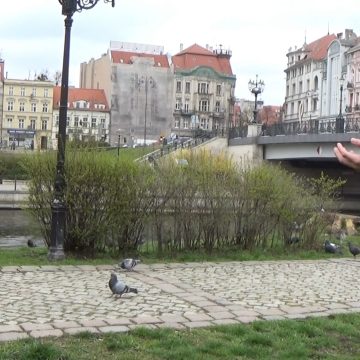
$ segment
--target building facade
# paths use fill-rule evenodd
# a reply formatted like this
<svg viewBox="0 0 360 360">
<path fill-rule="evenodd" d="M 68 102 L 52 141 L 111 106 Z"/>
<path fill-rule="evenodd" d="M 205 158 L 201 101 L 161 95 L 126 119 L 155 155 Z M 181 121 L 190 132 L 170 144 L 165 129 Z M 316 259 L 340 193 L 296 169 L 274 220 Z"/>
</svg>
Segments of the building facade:
<svg viewBox="0 0 360 360">
<path fill-rule="evenodd" d="M 313 119 L 319 117 L 322 111 L 321 108 L 322 104 L 321 100 L 321 96 L 323 92 L 324 80 L 326 80 L 326 70 L 325 72 L 328 46 L 337 37 L 334 35 L 327 35 L 309 44 L 305 44 L 299 48 L 295 47 L 294 49 L 290 48 L 287 54 L 287 67 L 285 71 L 286 75 L 286 91 L 284 107 L 284 121 L 299 121 Z"/>
<path fill-rule="evenodd" d="M 164 47 L 141 44 L 117 42 L 111 42 L 109 51 L 97 60 L 92 59 L 87 63 L 81 63 L 80 80 L 80 86 L 84 88 L 103 88 L 111 104 L 111 119 L 109 137 L 110 145 L 117 145 L 119 137 L 129 144 L 136 143 L 147 143 L 158 139 L 162 136 L 166 136 L 170 133 L 172 118 L 172 101 L 173 77 L 168 58 L 164 53 Z"/>
<path fill-rule="evenodd" d="M 11 146 L 12 148 L 21 147 L 36 149 L 46 149 L 51 148 L 52 115 L 53 103 L 53 83 L 50 81 L 28 80 L 6 79 L 4 79 L 3 93 L 2 132 L 3 145 L 6 147 Z"/>
<path fill-rule="evenodd" d="M 341 33 L 328 35 L 302 47 L 288 53 L 288 66 L 286 70 L 286 94 L 284 108 L 284 121 L 300 121 L 320 118 L 324 119 L 337 117 L 342 111 L 354 115 L 359 103 L 360 77 L 359 73 L 360 55 L 359 37 L 350 29 L 346 29 L 345 34 Z"/>
<path fill-rule="evenodd" d="M 184 50 L 180 48 L 180 52 L 172 57 L 174 73 L 174 87 L 173 94 L 174 102 L 172 131 L 181 135 L 191 135 L 197 129 L 205 131 L 211 131 L 216 130 L 221 133 L 225 133 L 226 129 L 233 124 L 233 119 L 235 99 L 234 93 L 235 89 L 236 77 L 232 72 L 230 61 L 232 51 L 219 48 L 213 51 L 208 47 L 207 49 L 195 44 Z"/>
<path fill-rule="evenodd" d="M 4 147 L 3 146 L 3 118 L 2 120 L 3 114 L 3 98 L 4 78 L 5 78 L 4 71 L 4 62 L 0 57 L 0 148 Z"/>
<path fill-rule="evenodd" d="M 86 142 L 91 141 L 107 141 L 109 135 L 110 111 L 104 90 L 100 89 L 87 89 L 75 88 L 69 87 L 68 92 L 67 127 L 66 128 L 67 140 L 77 140 Z M 54 89 L 54 99 L 52 137 L 52 144 L 54 149 L 57 149 L 57 141 L 59 122 L 59 114 L 61 87 L 57 86 Z"/>
</svg>

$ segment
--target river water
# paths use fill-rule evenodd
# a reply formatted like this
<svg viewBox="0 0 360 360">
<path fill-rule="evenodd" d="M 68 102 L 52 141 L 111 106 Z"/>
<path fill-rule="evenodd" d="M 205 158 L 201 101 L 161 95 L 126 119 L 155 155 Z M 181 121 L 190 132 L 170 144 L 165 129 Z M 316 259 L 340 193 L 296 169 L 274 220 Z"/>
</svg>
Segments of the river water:
<svg viewBox="0 0 360 360">
<path fill-rule="evenodd" d="M 39 246 L 43 246 L 44 242 L 41 235 L 39 226 L 37 223 L 26 210 L 0 209 L 0 247 L 10 247 L 27 246 L 27 241 L 31 239 Z"/>
</svg>

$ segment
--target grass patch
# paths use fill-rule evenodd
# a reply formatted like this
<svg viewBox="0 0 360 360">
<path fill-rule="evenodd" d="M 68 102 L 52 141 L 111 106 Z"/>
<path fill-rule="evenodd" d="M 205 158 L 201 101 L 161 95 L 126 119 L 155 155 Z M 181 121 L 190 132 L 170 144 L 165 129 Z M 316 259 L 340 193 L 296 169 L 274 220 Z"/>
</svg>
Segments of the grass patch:
<svg viewBox="0 0 360 360">
<path fill-rule="evenodd" d="M 312 250 L 304 250 L 299 248 L 293 247 L 284 248 L 279 246 L 271 249 L 256 249 L 251 251 L 247 251 L 231 248 L 220 250 L 215 250 L 210 254 L 200 250 L 196 251 L 185 251 L 177 253 L 166 253 L 159 256 L 151 246 L 144 246 L 137 254 L 124 254 L 120 256 L 115 256 L 111 254 L 99 254 L 93 258 L 71 254 L 67 254 L 65 259 L 61 261 L 49 261 L 47 258 L 48 251 L 46 247 L 29 248 L 25 247 L 11 248 L 2 248 L 0 254 L 0 266 L 45 265 L 90 265 L 113 264 L 118 263 L 120 258 L 131 256 L 139 257 L 144 264 L 175 262 L 199 262 L 210 261 L 214 262 L 233 261 L 255 261 L 278 260 L 310 260 L 334 258 L 345 257 L 352 257 L 347 248 L 344 248 L 343 255 L 337 255 L 325 253 L 322 249 L 318 251 Z M 358 243 L 356 239 L 352 240 L 354 244 Z"/>
<path fill-rule="evenodd" d="M 89 334 L 85 336 L 67 336 L 60 338 L 52 338 L 37 340 L 22 340 L 0 344 L 0 360 L 26 359 L 69 360 L 95 359 L 112 360 L 118 359 L 145 360 L 169 359 L 173 360 L 232 359 L 360 359 L 360 314 L 330 316 L 326 318 L 314 318 L 302 320 L 260 321 L 249 324 L 210 327 L 208 328 L 178 331 L 169 329 L 160 329 L 154 330 L 143 328 L 138 328 L 127 333 Z M 342 330 L 347 327 L 346 333 Z"/>
</svg>

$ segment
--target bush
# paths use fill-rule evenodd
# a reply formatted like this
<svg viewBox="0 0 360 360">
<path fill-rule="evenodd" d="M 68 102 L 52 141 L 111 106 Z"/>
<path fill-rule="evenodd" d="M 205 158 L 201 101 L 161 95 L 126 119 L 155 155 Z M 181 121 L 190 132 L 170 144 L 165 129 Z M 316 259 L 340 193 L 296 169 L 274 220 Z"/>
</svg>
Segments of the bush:
<svg viewBox="0 0 360 360">
<path fill-rule="evenodd" d="M 0 152 L 0 179 L 4 179 L 15 180 L 15 179 L 22 180 L 27 180 L 27 174 L 22 165 L 25 158 L 24 154 L 16 154 L 10 153 Z"/>
<path fill-rule="evenodd" d="M 327 209 L 331 209 L 337 188 L 341 182 L 324 177 L 310 181 L 297 177 L 278 166 L 266 164 L 257 167 L 239 169 L 225 154 L 213 155 L 205 151 L 198 152 L 182 151 L 181 156 L 187 160 L 188 166 L 179 166 L 171 155 L 158 160 L 155 167 L 133 161 L 125 157 L 115 157 L 107 152 L 89 151 L 80 151 L 69 148 L 66 153 L 66 183 L 65 200 L 67 212 L 64 248 L 66 252 L 75 252 L 93 255 L 99 252 L 109 251 L 116 254 L 136 252 L 143 240 L 152 241 L 155 249 L 160 253 L 203 249 L 210 252 L 216 249 L 235 246 L 241 249 L 265 248 L 289 244 L 295 223 L 299 225 L 297 229 L 300 247 L 314 248 L 329 219 L 321 213 L 319 204 L 326 203 Z M 39 221 L 46 243 L 50 245 L 51 212 L 56 160 L 54 152 L 30 155 L 23 164 L 30 179 L 30 209 Z"/>
</svg>

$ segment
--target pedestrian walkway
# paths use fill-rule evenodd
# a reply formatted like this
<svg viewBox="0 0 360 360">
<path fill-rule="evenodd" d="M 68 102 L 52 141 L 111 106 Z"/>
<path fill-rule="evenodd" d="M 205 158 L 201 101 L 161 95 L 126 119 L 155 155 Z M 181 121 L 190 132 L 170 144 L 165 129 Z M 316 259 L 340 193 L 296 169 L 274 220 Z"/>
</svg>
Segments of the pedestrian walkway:
<svg viewBox="0 0 360 360">
<path fill-rule="evenodd" d="M 178 329 L 189 329 L 217 324 L 247 323 L 256 320 L 291 319 L 313 316 L 326 316 L 337 313 L 360 312 L 360 288 L 356 281 L 360 268 L 360 261 L 347 258 L 315 261 L 263 261 L 205 263 L 140 264 L 130 273 L 111 265 L 93 266 L 24 266 L 0 268 L 0 341 L 5 341 L 31 337 L 35 338 L 73 334 L 84 331 L 95 333 L 125 332 L 138 326 L 144 326 L 152 328 L 167 327 Z M 138 289 L 138 294 L 125 294 L 120 298 L 113 295 L 108 287 L 108 281 L 113 270 L 127 284 Z"/>
</svg>

